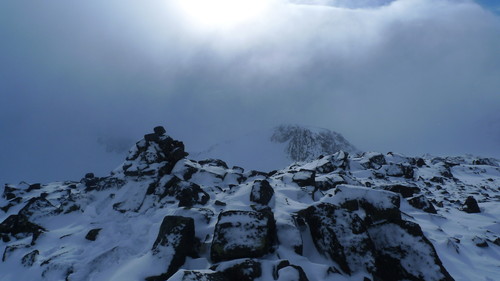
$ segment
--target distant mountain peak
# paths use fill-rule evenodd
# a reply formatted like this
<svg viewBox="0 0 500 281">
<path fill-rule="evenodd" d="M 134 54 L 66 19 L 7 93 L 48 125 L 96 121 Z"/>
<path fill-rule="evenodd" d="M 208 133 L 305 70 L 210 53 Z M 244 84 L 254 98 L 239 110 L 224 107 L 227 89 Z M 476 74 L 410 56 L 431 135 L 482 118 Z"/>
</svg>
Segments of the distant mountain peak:
<svg viewBox="0 0 500 281">
<path fill-rule="evenodd" d="M 327 129 L 319 128 L 306 127 L 298 125 L 281 125 L 274 128 L 274 132 L 270 140 L 277 143 L 287 143 L 286 152 L 289 158 L 294 161 L 305 161 L 312 160 L 323 154 L 333 154 L 340 151 L 344 151 L 350 153 L 358 152 L 358 149 L 350 143 L 339 133 Z"/>
</svg>

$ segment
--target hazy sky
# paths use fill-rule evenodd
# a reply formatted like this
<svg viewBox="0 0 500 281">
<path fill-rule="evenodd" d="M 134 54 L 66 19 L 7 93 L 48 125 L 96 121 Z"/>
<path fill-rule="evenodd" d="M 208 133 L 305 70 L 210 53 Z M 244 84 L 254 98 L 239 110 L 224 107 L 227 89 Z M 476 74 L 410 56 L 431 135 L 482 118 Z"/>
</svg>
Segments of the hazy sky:
<svg viewBox="0 0 500 281">
<path fill-rule="evenodd" d="M 78 180 L 89 170 L 102 176 L 120 164 L 126 149 L 156 125 L 164 125 L 172 136 L 184 141 L 188 151 L 200 150 L 215 142 L 259 128 L 272 126 L 286 122 L 323 127 L 337 131 L 362 150 L 400 152 L 411 156 L 425 153 L 454 155 L 468 153 L 500 158 L 500 16 L 497 1 L 447 0 L 251 0 L 167 0 L 159 1 L 105 0 L 70 1 L 64 0 L 38 1 L 18 1 L 0 2 L 0 182 Z"/>
</svg>

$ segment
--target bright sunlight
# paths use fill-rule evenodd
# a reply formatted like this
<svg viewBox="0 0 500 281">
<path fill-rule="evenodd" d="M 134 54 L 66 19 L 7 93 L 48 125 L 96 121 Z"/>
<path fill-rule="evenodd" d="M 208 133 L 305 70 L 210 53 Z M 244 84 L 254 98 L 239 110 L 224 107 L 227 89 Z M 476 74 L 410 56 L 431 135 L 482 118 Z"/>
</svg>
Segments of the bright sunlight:
<svg viewBox="0 0 500 281">
<path fill-rule="evenodd" d="M 189 19 L 197 24 L 205 27 L 218 28 L 230 27 L 242 23 L 256 19 L 262 14 L 263 14 L 269 1 L 263 0 L 183 0 L 179 2 L 179 6 Z"/>
</svg>

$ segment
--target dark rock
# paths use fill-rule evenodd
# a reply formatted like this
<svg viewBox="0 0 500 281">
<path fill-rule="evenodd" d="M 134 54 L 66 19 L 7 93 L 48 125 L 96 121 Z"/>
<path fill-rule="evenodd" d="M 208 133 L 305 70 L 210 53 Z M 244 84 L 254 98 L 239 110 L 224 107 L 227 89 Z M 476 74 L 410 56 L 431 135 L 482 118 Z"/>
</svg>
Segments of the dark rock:
<svg viewBox="0 0 500 281">
<path fill-rule="evenodd" d="M 42 233 L 46 231 L 44 228 L 29 221 L 27 217 L 23 215 L 11 215 L 0 224 L 0 235 L 4 241 L 6 240 L 10 240 L 8 234 L 18 239 L 25 238 L 32 234 L 32 244 L 34 244 L 37 239 Z"/>
<path fill-rule="evenodd" d="M 84 178 L 87 179 L 91 179 L 95 177 L 94 173 L 86 173 Z"/>
<path fill-rule="evenodd" d="M 211 258 L 213 262 L 237 259 L 242 258 L 258 258 L 274 250 L 273 247 L 276 240 L 276 224 L 271 210 L 257 212 L 255 211 L 240 211 L 232 210 L 219 213 L 217 224 L 215 228 L 213 241 L 211 247 Z"/>
<path fill-rule="evenodd" d="M 436 214 L 437 212 L 432 203 L 423 195 L 421 195 L 408 199 L 409 204 L 418 209 L 420 209 L 428 213 Z"/>
<path fill-rule="evenodd" d="M 182 279 L 182 281 L 232 281 L 225 278 L 223 274 L 219 272 L 202 272 L 194 270 L 187 270 L 189 271 L 184 271 Z"/>
<path fill-rule="evenodd" d="M 327 175 L 318 177 L 316 177 L 315 182 L 315 187 L 317 190 L 326 191 L 332 189 L 341 184 L 345 184 L 347 183 L 342 176 L 335 174 L 331 175 Z"/>
<path fill-rule="evenodd" d="M 261 263 L 255 260 L 251 259 L 247 259 L 242 262 L 238 263 L 223 270 L 221 270 L 222 273 L 227 280 L 248 281 L 252 281 L 262 276 L 262 272 Z"/>
<path fill-rule="evenodd" d="M 27 188 L 27 192 L 29 192 L 33 190 L 38 190 L 42 188 L 41 184 L 40 183 L 37 183 L 29 185 L 28 190 Z"/>
<path fill-rule="evenodd" d="M 148 193 L 152 192 L 162 198 L 166 196 L 172 196 L 179 200 L 178 207 L 191 207 L 196 204 L 204 205 L 209 201 L 210 197 L 206 192 L 202 190 L 200 186 L 194 183 L 183 181 L 174 175 L 162 188 L 153 187 L 153 192 L 148 189 Z"/>
<path fill-rule="evenodd" d="M 434 177 L 430 179 L 431 182 L 440 183 L 440 184 L 444 184 L 444 179 L 441 177 Z"/>
<path fill-rule="evenodd" d="M 297 172 L 293 175 L 292 180 L 296 183 L 301 187 L 310 186 L 315 186 L 315 180 L 316 172 L 312 170 L 308 170 L 302 169 L 301 170 Z"/>
<path fill-rule="evenodd" d="M 154 133 L 159 136 L 162 136 L 166 134 L 166 130 L 165 129 L 163 126 L 157 126 L 155 127 L 154 128 Z"/>
<path fill-rule="evenodd" d="M 166 272 L 158 276 L 154 276 L 146 278 L 147 281 L 161 281 L 166 280 L 174 274 L 185 262 L 186 256 L 194 256 L 196 255 L 194 247 L 195 243 L 195 230 L 194 221 L 192 218 L 177 216 L 166 216 L 163 221 L 160 227 L 158 236 L 152 248 L 153 255 L 166 260 Z"/>
<path fill-rule="evenodd" d="M 472 239 L 473 242 L 477 247 L 484 248 L 488 247 L 488 243 L 487 243 L 486 239 L 476 236 Z"/>
<path fill-rule="evenodd" d="M 500 246 L 500 237 L 497 237 L 493 242 L 495 245 Z"/>
<path fill-rule="evenodd" d="M 29 245 L 22 244 L 18 244 L 16 245 L 9 245 L 5 247 L 2 257 L 2 262 L 5 262 L 13 252 L 19 249 L 26 248 L 30 247 L 29 246 Z"/>
<path fill-rule="evenodd" d="M 215 200 L 214 204 L 217 206 L 226 206 L 227 204 L 221 201 L 217 200 Z"/>
<path fill-rule="evenodd" d="M 419 225 L 415 223 L 402 220 L 398 222 L 385 222 L 370 226 L 368 231 L 376 249 L 376 271 L 374 274 L 375 280 L 385 280 L 389 281 L 404 280 L 425 280 L 424 276 L 434 276 L 438 278 L 433 280 L 449 281 L 454 280 L 445 269 L 440 260 L 433 245 L 424 235 Z M 408 263 L 402 262 L 408 258 L 419 262 Z"/>
<path fill-rule="evenodd" d="M 19 215 L 24 216 L 27 218 L 34 220 L 41 217 L 54 215 L 59 213 L 61 211 L 51 204 L 48 200 L 41 197 L 36 197 L 30 199 L 26 205 L 19 211 Z"/>
<path fill-rule="evenodd" d="M 387 172 L 385 173 L 389 176 L 396 177 L 404 177 L 408 179 L 412 179 L 414 175 L 414 172 L 412 167 L 407 164 L 400 164 L 394 165 L 392 164 L 387 167 Z"/>
<path fill-rule="evenodd" d="M 205 165 L 217 167 L 221 167 L 225 169 L 228 169 L 227 163 L 219 159 L 205 159 L 207 160 L 202 160 L 198 162 L 201 165 Z"/>
<path fill-rule="evenodd" d="M 99 233 L 102 229 L 103 228 L 95 228 L 97 229 L 93 229 L 89 231 L 85 237 L 85 239 L 89 240 L 90 241 L 95 241 Z"/>
<path fill-rule="evenodd" d="M 267 180 L 256 180 L 253 185 L 250 196 L 250 200 L 253 202 L 263 205 L 267 205 L 270 201 L 274 194 L 274 190 L 271 186 Z"/>
<path fill-rule="evenodd" d="M 462 210 L 468 213 L 479 213 L 481 212 L 477 202 L 473 196 L 469 196 L 465 201 L 464 206 L 463 204 Z"/>
<path fill-rule="evenodd" d="M 419 168 L 424 166 L 425 164 L 426 166 L 425 160 L 421 158 L 417 158 L 416 161 L 417 168 L 418 166 Z"/>
<path fill-rule="evenodd" d="M 195 173 L 199 171 L 197 168 L 191 166 L 187 166 L 184 174 L 183 175 L 183 179 L 186 181 L 190 180 Z"/>
<path fill-rule="evenodd" d="M 337 263 L 345 273 L 349 274 L 354 271 L 361 270 L 374 271 L 375 261 L 373 253 L 374 249 L 367 231 L 362 220 L 356 215 L 332 204 L 326 203 L 321 203 L 298 212 L 298 215 L 304 219 L 309 227 L 311 235 L 318 252 L 331 259 Z"/>
<path fill-rule="evenodd" d="M 397 193 L 401 194 L 403 198 L 408 198 L 414 196 L 414 194 L 419 193 L 422 191 L 416 186 L 412 185 L 408 185 L 394 184 L 396 185 L 383 186 L 383 189 L 386 190 Z"/>
<path fill-rule="evenodd" d="M 359 163 L 366 169 L 373 169 L 377 170 L 381 168 L 383 165 L 387 164 L 386 160 L 383 154 L 377 153 L 379 154 L 371 154 L 365 159 L 361 162 Z"/>
<path fill-rule="evenodd" d="M 295 265 L 290 264 L 289 260 L 284 260 L 280 262 L 276 268 L 275 273 L 275 279 L 278 279 L 280 274 L 280 270 L 285 269 L 287 270 L 291 268 L 292 269 L 296 272 L 296 276 L 295 276 L 294 280 L 301 281 L 310 281 L 302 268 L 302 267 Z"/>
<path fill-rule="evenodd" d="M 155 133 L 152 133 L 144 135 L 144 139 L 149 143 L 149 142 L 153 142 L 158 143 L 160 140 L 159 135 Z"/>
<path fill-rule="evenodd" d="M 37 256 L 39 255 L 39 251 L 37 250 L 35 250 L 31 252 L 22 257 L 21 263 L 26 267 L 30 267 L 33 266 L 33 265 L 36 261 Z"/>
</svg>

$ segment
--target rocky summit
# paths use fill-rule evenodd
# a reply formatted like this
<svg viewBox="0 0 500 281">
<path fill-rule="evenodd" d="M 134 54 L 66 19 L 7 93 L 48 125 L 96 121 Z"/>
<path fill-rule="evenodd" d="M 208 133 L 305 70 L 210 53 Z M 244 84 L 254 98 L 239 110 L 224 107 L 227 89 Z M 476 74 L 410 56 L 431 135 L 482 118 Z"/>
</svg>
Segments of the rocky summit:
<svg viewBox="0 0 500 281">
<path fill-rule="evenodd" d="M 182 142 L 172 139 L 162 127 L 157 127 L 132 148 L 124 163 L 106 176 L 100 177 L 88 172 L 81 180 L 40 184 L 5 185 L 0 191 L 0 281 L 29 280 L 109 280 L 113 281 L 140 280 L 154 281 L 207 280 L 233 281 L 270 280 L 292 281 L 349 280 L 432 280 L 439 281 L 462 280 L 498 280 L 500 273 L 500 171 L 498 159 L 471 157 L 408 157 L 393 153 L 355 152 L 342 150 L 304 162 L 296 163 L 277 171 L 260 171 L 228 166 L 222 159 L 190 160 Z M 290 141 L 284 129 L 275 141 Z"/>
</svg>

